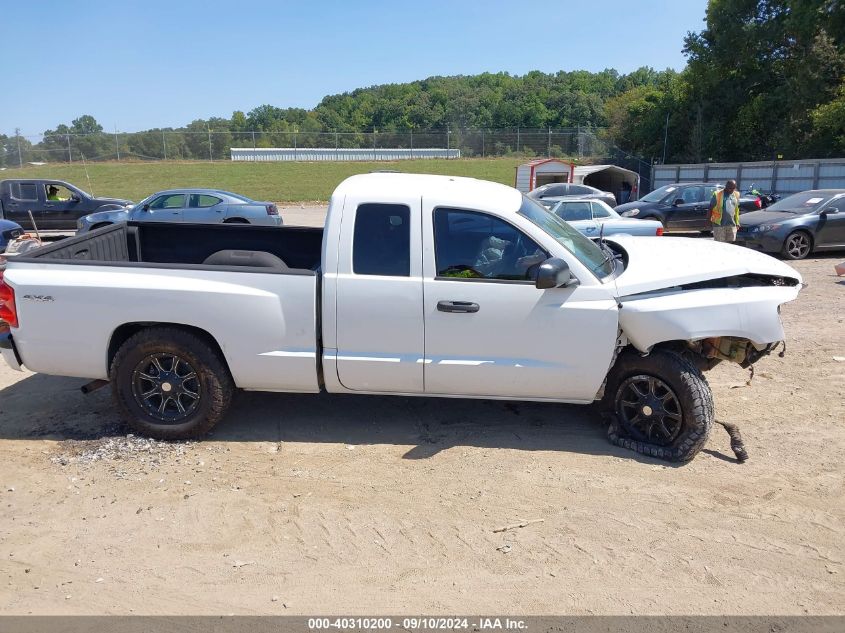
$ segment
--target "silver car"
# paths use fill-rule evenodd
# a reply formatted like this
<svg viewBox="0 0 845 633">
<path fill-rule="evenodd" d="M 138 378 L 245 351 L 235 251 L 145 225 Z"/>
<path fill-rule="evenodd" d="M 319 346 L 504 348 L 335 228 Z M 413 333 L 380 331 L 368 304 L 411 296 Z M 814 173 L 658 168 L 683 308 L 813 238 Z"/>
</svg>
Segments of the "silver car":
<svg viewBox="0 0 845 633">
<path fill-rule="evenodd" d="M 283 222 L 276 205 L 270 202 L 259 202 L 231 192 L 213 189 L 174 189 L 155 193 L 144 200 L 126 209 L 93 213 L 79 219 L 77 223 L 77 233 L 82 233 L 116 223 L 128 221 L 155 222 L 204 223 L 231 223 L 281 226 Z"/>
<path fill-rule="evenodd" d="M 594 199 L 575 199 L 571 198 L 559 199 L 546 198 L 538 201 L 587 237 L 597 237 L 601 235 L 624 234 L 640 236 L 656 236 L 663 235 L 663 225 L 659 221 L 651 220 L 639 220 L 632 218 L 622 217 L 602 201 Z"/>
</svg>

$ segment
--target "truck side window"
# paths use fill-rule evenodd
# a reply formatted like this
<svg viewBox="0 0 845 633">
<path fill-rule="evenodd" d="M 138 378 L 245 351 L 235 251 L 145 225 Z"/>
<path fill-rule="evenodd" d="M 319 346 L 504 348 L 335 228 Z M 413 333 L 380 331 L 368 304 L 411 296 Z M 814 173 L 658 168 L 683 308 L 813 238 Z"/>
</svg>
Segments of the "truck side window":
<svg viewBox="0 0 845 633">
<path fill-rule="evenodd" d="M 34 201 L 38 200 L 37 187 L 34 183 L 12 183 L 12 197 L 18 200 Z"/>
<path fill-rule="evenodd" d="M 484 213 L 444 208 L 437 208 L 434 213 L 435 251 L 437 274 L 439 278 L 487 279 L 508 280 L 531 280 L 538 264 L 549 257 L 536 243 L 510 224 L 498 218 Z"/>
<path fill-rule="evenodd" d="M 394 276 L 410 277 L 410 211 L 409 206 L 394 204 L 367 203 L 358 206 L 355 220 L 353 242 L 353 273 L 363 275 Z"/>
</svg>

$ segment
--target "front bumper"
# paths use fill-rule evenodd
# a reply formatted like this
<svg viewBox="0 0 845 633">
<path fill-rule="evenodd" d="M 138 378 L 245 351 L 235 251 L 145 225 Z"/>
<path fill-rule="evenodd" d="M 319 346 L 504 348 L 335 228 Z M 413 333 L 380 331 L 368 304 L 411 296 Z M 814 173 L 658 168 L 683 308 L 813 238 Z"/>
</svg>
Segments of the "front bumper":
<svg viewBox="0 0 845 633">
<path fill-rule="evenodd" d="M 15 346 L 11 332 L 7 329 L 0 329 L 0 353 L 7 364 L 13 369 L 17 371 L 23 371 L 21 359 Z"/>
<path fill-rule="evenodd" d="M 783 238 L 774 233 L 753 233 L 741 226 L 737 233 L 735 244 L 756 250 L 761 252 L 772 253 L 777 253 L 781 251 L 783 247 Z"/>
</svg>

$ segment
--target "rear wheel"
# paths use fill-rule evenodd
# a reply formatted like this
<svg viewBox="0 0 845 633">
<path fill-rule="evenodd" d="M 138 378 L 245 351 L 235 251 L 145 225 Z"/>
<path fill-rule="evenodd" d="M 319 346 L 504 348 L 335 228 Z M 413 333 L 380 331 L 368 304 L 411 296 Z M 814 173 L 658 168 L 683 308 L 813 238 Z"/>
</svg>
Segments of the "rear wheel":
<svg viewBox="0 0 845 633">
<path fill-rule="evenodd" d="M 166 440 L 197 438 L 208 432 L 227 412 L 235 387 L 230 373 L 216 351 L 204 340 L 193 333 L 175 328 L 159 327 L 142 331 L 129 338 L 119 349 L 111 365 L 110 377 L 115 401 L 131 427 L 143 435 Z"/>
<path fill-rule="evenodd" d="M 705 444 L 714 420 L 714 408 L 710 388 L 699 369 L 676 353 L 665 350 L 657 350 L 644 358 L 630 351 L 621 356 L 613 368 L 606 387 L 603 405 L 613 420 L 609 429 L 609 439 L 614 444 L 649 456 L 676 462 L 685 462 L 693 459 Z"/>
<path fill-rule="evenodd" d="M 806 258 L 812 250 L 812 239 L 808 233 L 804 231 L 797 230 L 789 234 L 786 239 L 781 253 L 787 258 L 793 260 L 798 260 Z"/>
</svg>

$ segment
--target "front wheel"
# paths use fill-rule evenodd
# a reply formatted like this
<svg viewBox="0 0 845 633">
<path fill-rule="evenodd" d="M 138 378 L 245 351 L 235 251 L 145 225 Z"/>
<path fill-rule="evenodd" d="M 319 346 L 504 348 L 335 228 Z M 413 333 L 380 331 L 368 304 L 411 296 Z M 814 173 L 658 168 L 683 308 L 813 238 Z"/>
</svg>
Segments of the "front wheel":
<svg viewBox="0 0 845 633">
<path fill-rule="evenodd" d="M 111 365 L 110 376 L 115 401 L 129 425 L 140 434 L 163 440 L 198 438 L 208 432 L 225 414 L 229 406 L 235 387 L 227 367 L 209 343 L 191 332 L 169 327 L 160 327 L 144 330 L 132 336 L 120 347 Z"/>
<path fill-rule="evenodd" d="M 650 456 L 674 462 L 684 462 L 692 460 L 705 444 L 714 420 L 714 408 L 711 390 L 700 370 L 678 354 L 667 350 L 657 350 L 644 358 L 630 351 L 623 354 L 612 369 L 606 387 L 603 406 L 613 419 L 609 429 L 609 439 L 613 444 Z"/>
<path fill-rule="evenodd" d="M 810 253 L 812 249 L 812 240 L 809 234 L 804 231 L 794 231 L 787 236 L 781 253 L 787 258 L 793 260 L 798 260 L 806 258 Z"/>
</svg>

